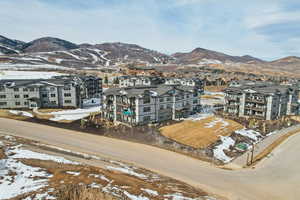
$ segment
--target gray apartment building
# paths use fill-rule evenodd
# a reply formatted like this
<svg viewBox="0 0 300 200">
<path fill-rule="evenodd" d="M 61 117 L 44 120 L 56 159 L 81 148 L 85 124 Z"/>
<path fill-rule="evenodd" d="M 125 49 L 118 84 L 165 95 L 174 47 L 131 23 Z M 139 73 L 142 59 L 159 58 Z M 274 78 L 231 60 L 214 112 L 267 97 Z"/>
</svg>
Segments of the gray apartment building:
<svg viewBox="0 0 300 200">
<path fill-rule="evenodd" d="M 96 78 L 94 79 L 99 80 L 94 83 L 99 85 L 97 86 L 92 86 L 88 84 L 91 77 L 86 81 L 87 77 L 65 76 L 59 76 L 51 79 L 21 80 L 22 79 L 8 80 L 0 80 L 0 108 L 12 108 L 10 109 L 26 108 L 75 108 L 83 106 L 83 101 L 89 98 L 96 97 L 101 98 L 102 90 L 102 83 L 101 79 Z M 101 87 L 101 89 L 96 89 L 93 87 Z"/>
<path fill-rule="evenodd" d="M 200 105 L 200 95 L 194 87 L 184 86 L 171 86 L 161 85 L 159 86 L 140 86 L 124 88 L 112 88 L 105 91 L 103 97 L 104 102 L 103 109 L 105 118 L 116 123 L 117 122 L 133 126 L 159 122 L 178 119 L 185 117 L 198 110 Z"/>
<path fill-rule="evenodd" d="M 291 85 L 277 85 L 273 83 L 267 82 L 238 81 L 231 83 L 229 87 L 225 91 L 225 101 L 224 112 L 234 116 L 250 118 L 254 118 L 264 120 L 273 120 L 278 119 L 286 115 L 299 115 L 299 105 L 298 101 L 299 93 L 299 88 Z"/>
</svg>

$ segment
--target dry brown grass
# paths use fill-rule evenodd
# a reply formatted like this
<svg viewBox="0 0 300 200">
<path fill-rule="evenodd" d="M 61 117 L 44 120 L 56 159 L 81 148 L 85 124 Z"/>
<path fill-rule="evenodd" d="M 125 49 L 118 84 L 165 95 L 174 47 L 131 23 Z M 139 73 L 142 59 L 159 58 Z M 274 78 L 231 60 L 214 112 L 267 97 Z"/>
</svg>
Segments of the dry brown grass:
<svg viewBox="0 0 300 200">
<path fill-rule="evenodd" d="M 220 94 L 215 94 L 213 95 L 202 95 L 201 98 L 206 99 L 213 99 L 218 100 L 224 96 Z"/>
<path fill-rule="evenodd" d="M 207 91 L 214 92 L 221 92 L 228 86 L 205 86 L 205 90 Z"/>
<path fill-rule="evenodd" d="M 68 185 L 66 186 L 61 188 L 57 193 L 57 200 L 117 200 L 114 197 L 106 193 L 100 192 L 100 190 L 98 189 L 93 188 L 89 188 L 86 186 L 72 185 Z"/>
<path fill-rule="evenodd" d="M 0 160 L 3 159 L 7 158 L 6 157 L 5 151 L 4 151 L 3 147 L 0 147 Z"/>
<path fill-rule="evenodd" d="M 205 148 L 218 140 L 220 135 L 225 136 L 229 135 L 235 131 L 243 128 L 243 126 L 235 121 L 224 119 L 222 120 L 228 123 L 228 125 L 223 127 L 223 122 L 218 122 L 212 127 L 207 127 L 208 124 L 219 119 L 213 116 L 199 121 L 185 121 L 175 124 L 168 126 L 162 127 L 160 130 L 163 135 L 179 143 L 184 144 L 196 148 Z"/>
<path fill-rule="evenodd" d="M 62 111 L 65 109 L 38 109 L 39 112 L 44 113 L 48 113 Z"/>
</svg>

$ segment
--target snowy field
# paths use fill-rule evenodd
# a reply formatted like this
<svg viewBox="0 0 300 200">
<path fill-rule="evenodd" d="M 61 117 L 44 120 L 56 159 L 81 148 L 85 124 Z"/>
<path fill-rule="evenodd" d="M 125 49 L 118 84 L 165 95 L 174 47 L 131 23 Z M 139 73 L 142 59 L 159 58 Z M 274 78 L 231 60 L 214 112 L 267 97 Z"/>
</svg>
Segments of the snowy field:
<svg viewBox="0 0 300 200">
<path fill-rule="evenodd" d="M 62 189 L 65 184 L 85 185 L 86 187 L 95 189 L 102 193 L 106 193 L 111 195 L 118 199 L 141 200 L 159 199 L 172 200 L 217 200 L 216 198 L 208 196 L 203 196 L 203 192 L 169 178 L 161 176 L 155 173 L 117 161 L 109 160 L 90 155 L 86 155 L 88 159 L 98 159 L 102 161 L 106 169 L 97 168 L 81 164 L 57 155 L 50 155 L 46 153 L 39 153 L 37 149 L 40 146 L 47 146 L 59 150 L 61 155 L 64 151 L 77 155 L 81 155 L 81 153 L 76 152 L 30 141 L 7 135 L 8 136 L 0 136 L 0 150 L 4 152 L 5 157 L 0 160 L 0 199 L 9 199 L 13 198 L 27 200 L 48 200 L 57 199 L 56 194 L 58 188 Z M 35 150 L 28 149 L 32 144 Z M 85 179 L 84 183 L 80 181 Z"/>
<path fill-rule="evenodd" d="M 13 110 L 9 110 L 9 114 L 10 112 L 11 114 L 20 116 L 29 117 L 31 118 L 34 117 L 31 113 L 24 111 Z"/>
<path fill-rule="evenodd" d="M 48 72 L 30 71 L 1 71 L 0 74 L 0 80 L 17 79 L 49 79 L 53 77 L 54 76 L 59 76 L 64 75 L 64 74 L 53 72 Z"/>
</svg>

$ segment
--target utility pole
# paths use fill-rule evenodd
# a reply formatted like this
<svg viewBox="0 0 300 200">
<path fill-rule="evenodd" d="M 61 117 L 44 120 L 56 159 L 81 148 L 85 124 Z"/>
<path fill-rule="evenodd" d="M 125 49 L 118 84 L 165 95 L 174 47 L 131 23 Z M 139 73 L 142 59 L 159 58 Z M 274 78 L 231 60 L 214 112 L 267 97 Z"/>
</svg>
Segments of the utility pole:
<svg viewBox="0 0 300 200">
<path fill-rule="evenodd" d="M 253 144 L 253 147 L 251 153 L 251 163 L 250 164 L 254 163 L 253 162 L 254 154 L 255 144 Z"/>
</svg>

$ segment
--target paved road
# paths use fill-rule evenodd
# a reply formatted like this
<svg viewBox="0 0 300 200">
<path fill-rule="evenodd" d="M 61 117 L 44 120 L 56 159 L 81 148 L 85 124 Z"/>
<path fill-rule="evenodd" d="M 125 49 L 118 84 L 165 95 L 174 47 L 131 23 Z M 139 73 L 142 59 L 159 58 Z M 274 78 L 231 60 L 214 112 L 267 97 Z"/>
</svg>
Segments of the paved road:
<svg viewBox="0 0 300 200">
<path fill-rule="evenodd" d="M 300 151 L 300 134 L 294 136 L 275 150 L 272 157 L 266 160 L 254 170 L 250 169 L 235 171 L 217 169 L 204 162 L 176 153 L 145 145 L 93 135 L 31 123 L 0 118 L 0 131 L 14 135 L 36 140 L 61 147 L 76 151 L 104 156 L 133 163 L 140 166 L 177 179 L 211 192 L 219 194 L 234 200 L 266 200 L 270 199 L 275 200 L 298 200 L 300 196 L 300 172 L 300 156 L 298 156 Z"/>
<path fill-rule="evenodd" d="M 269 146 L 277 140 L 282 136 L 292 131 L 296 131 L 300 129 L 300 125 L 296 125 L 294 126 L 277 131 L 272 134 L 259 143 L 255 145 L 254 153 L 254 157 L 260 154 L 261 153 Z M 249 151 L 236 159 L 231 163 L 231 165 L 235 165 L 241 167 L 246 166 L 247 158 L 247 156 L 248 152 L 250 157 L 251 153 L 251 150 L 249 150 Z"/>
</svg>

